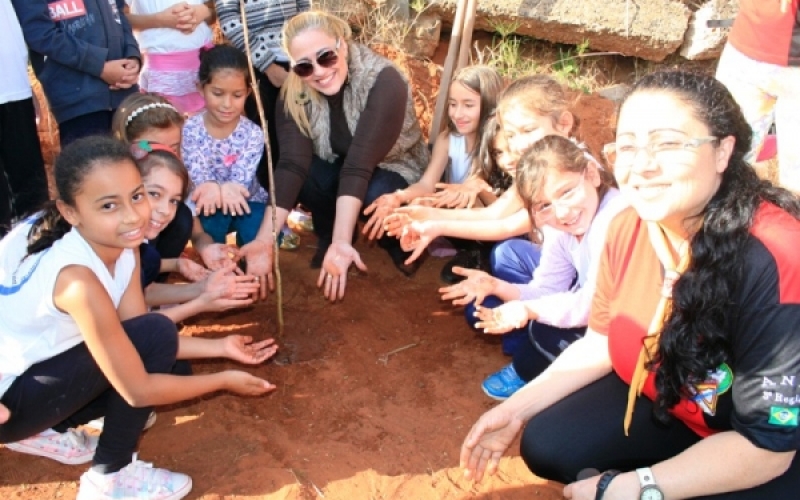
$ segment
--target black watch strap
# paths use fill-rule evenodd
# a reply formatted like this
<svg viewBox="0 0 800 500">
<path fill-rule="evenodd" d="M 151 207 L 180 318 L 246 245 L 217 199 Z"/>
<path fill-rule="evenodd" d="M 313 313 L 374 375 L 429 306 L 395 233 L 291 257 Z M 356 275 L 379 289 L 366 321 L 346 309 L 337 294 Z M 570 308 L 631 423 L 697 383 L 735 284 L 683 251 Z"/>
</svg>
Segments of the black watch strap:
<svg viewBox="0 0 800 500">
<path fill-rule="evenodd" d="M 602 500 L 605 492 L 611 482 L 620 472 L 619 470 L 610 469 L 604 472 L 597 483 L 595 500 Z"/>
</svg>

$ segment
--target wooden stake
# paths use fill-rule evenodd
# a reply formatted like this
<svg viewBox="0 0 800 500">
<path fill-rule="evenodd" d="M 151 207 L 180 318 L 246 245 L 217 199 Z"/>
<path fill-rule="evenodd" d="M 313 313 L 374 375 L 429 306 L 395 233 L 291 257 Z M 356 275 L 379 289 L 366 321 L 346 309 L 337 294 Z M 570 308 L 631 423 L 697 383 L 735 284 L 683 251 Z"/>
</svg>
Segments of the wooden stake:
<svg viewBox="0 0 800 500">
<path fill-rule="evenodd" d="M 446 108 L 448 88 L 453 76 L 455 72 L 455 67 L 458 62 L 461 48 L 461 39 L 467 0 L 458 0 L 449 45 L 436 102 L 434 116 L 429 134 L 429 144 L 433 144 L 440 133 L 442 120 Z"/>
<path fill-rule="evenodd" d="M 279 264 L 279 254 L 278 235 L 281 229 L 276 227 L 276 205 L 274 177 L 271 153 L 271 146 L 269 141 L 268 126 L 255 73 L 249 40 L 249 33 L 245 9 L 245 0 L 239 0 L 240 13 L 244 37 L 245 51 L 247 56 L 252 88 L 255 98 L 263 134 L 268 173 L 270 206 L 272 210 L 274 271 L 276 282 L 276 294 L 278 329 L 278 335 L 282 337 L 284 329 L 282 291 L 282 282 Z"/>
<path fill-rule="evenodd" d="M 472 37 L 474 28 L 477 5 L 477 0 L 467 0 L 465 15 L 461 36 L 459 56 L 458 64 L 456 68 L 456 72 L 469 64 L 469 57 L 471 49 Z"/>
</svg>

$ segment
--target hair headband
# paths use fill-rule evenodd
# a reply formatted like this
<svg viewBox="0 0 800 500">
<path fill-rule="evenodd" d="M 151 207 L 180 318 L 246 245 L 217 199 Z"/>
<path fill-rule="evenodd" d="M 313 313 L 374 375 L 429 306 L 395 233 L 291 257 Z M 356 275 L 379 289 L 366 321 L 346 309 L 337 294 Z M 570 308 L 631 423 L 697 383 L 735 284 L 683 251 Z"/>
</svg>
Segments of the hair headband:
<svg viewBox="0 0 800 500">
<path fill-rule="evenodd" d="M 131 113 L 127 118 L 125 124 L 126 127 L 138 116 L 146 111 L 153 109 L 160 108 L 170 109 L 180 114 L 176 108 L 170 104 L 166 103 L 151 103 L 138 108 Z"/>
<path fill-rule="evenodd" d="M 176 153 L 168 146 L 155 142 L 144 140 L 140 140 L 130 145 L 130 151 L 133 157 L 138 161 L 140 161 L 147 157 L 148 154 L 157 151 L 164 151 L 177 158 Z"/>
<path fill-rule="evenodd" d="M 594 158 L 588 150 L 588 146 L 584 142 L 580 142 L 574 137 L 569 137 L 568 139 L 581 149 L 585 158 L 591 163 L 595 164 L 599 171 L 605 170 L 602 164 L 598 160 Z"/>
</svg>

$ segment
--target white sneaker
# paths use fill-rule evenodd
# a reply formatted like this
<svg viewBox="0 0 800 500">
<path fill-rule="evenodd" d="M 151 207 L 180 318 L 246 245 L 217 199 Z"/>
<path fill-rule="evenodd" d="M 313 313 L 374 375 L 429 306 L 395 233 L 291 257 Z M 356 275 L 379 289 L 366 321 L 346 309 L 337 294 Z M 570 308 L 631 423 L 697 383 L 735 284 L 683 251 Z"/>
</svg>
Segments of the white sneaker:
<svg viewBox="0 0 800 500">
<path fill-rule="evenodd" d="M 71 429 L 64 433 L 59 433 L 49 429 L 37 435 L 21 441 L 4 444 L 6 448 L 15 451 L 49 458 L 64 464 L 75 465 L 90 462 L 93 458 L 97 445 L 98 437 L 90 435 L 81 430 Z"/>
<path fill-rule="evenodd" d="M 104 417 L 100 417 L 89 422 L 85 424 L 85 426 L 102 432 L 104 425 Z M 148 430 L 155 424 L 157 417 L 155 412 L 151 412 L 149 415 L 144 427 L 144 430 Z"/>
<path fill-rule="evenodd" d="M 187 475 L 153 467 L 150 463 L 139 461 L 135 453 L 132 462 L 118 472 L 105 475 L 96 472 L 91 469 L 81 476 L 79 489 L 76 500 L 103 500 L 107 499 L 122 500 L 178 500 L 185 497 L 191 490 L 192 486 L 191 478 Z"/>
</svg>

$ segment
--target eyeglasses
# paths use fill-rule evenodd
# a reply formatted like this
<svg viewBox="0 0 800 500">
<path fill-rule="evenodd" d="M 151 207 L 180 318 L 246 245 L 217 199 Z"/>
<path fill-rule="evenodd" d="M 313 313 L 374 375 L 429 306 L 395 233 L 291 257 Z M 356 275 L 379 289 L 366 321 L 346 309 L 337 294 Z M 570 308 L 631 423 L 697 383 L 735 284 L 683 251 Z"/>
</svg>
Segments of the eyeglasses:
<svg viewBox="0 0 800 500">
<path fill-rule="evenodd" d="M 164 151 L 174 156 L 177 156 L 173 149 L 165 145 L 158 143 L 145 140 L 141 140 L 131 144 L 130 149 L 131 154 L 136 161 L 140 161 L 147 157 L 147 155 L 155 151 Z"/>
<path fill-rule="evenodd" d="M 640 151 L 645 151 L 650 159 L 665 163 L 683 159 L 685 154 L 694 150 L 705 144 L 718 142 L 720 138 L 712 136 L 689 138 L 678 136 L 674 134 L 656 134 L 651 135 L 646 145 L 641 147 L 628 142 L 619 142 L 606 144 L 603 148 L 603 154 L 610 166 L 618 168 L 626 168 L 633 164 Z"/>
<path fill-rule="evenodd" d="M 586 171 L 584 169 L 576 185 L 565 191 L 556 199 L 549 202 L 539 202 L 532 205 L 531 210 L 533 215 L 543 220 L 548 220 L 554 215 L 556 206 L 563 207 L 569 207 L 580 201 L 583 197 L 584 193 L 584 182 Z"/>
<path fill-rule="evenodd" d="M 330 68 L 338 62 L 338 52 L 341 39 L 337 39 L 336 44 L 334 49 L 322 49 L 316 56 L 316 65 L 323 68 Z M 295 74 L 302 78 L 310 76 L 314 71 L 314 63 L 311 61 L 306 60 L 306 61 L 297 62 L 291 67 Z"/>
</svg>

